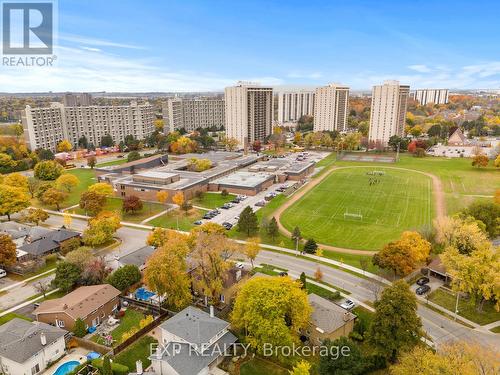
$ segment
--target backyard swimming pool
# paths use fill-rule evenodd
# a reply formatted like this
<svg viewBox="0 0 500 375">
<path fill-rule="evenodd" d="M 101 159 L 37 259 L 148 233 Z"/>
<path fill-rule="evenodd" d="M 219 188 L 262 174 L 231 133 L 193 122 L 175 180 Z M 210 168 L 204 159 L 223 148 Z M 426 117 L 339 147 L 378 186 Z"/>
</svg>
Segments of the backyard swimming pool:
<svg viewBox="0 0 500 375">
<path fill-rule="evenodd" d="M 74 370 L 79 364 L 80 366 L 80 362 L 76 361 L 68 361 L 59 366 L 55 372 L 54 371 L 53 375 L 65 375 L 70 372 Z"/>
<path fill-rule="evenodd" d="M 153 297 L 155 296 L 155 293 L 150 291 L 145 288 L 141 287 L 142 288 L 137 289 L 135 293 L 135 295 L 136 299 L 144 301 L 148 301 Z"/>
</svg>

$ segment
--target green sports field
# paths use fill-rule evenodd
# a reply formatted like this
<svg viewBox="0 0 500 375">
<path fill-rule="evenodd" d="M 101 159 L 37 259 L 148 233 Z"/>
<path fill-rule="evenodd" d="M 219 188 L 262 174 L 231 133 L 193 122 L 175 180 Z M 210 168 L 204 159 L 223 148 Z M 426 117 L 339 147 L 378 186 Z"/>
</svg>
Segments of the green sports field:
<svg viewBox="0 0 500 375">
<path fill-rule="evenodd" d="M 290 231 L 298 225 L 304 238 L 314 238 L 317 242 L 347 248 L 365 250 L 378 250 L 387 242 L 398 238 L 404 230 L 420 228 L 431 224 L 434 216 L 432 193 L 432 182 L 429 177 L 413 172 L 395 170 L 378 166 L 342 169 L 334 172 L 283 213 L 281 223 Z M 371 171 L 385 171 L 383 176 L 367 175 Z M 370 186 L 370 179 L 380 181 Z M 362 215 L 362 219 L 355 216 Z"/>
</svg>

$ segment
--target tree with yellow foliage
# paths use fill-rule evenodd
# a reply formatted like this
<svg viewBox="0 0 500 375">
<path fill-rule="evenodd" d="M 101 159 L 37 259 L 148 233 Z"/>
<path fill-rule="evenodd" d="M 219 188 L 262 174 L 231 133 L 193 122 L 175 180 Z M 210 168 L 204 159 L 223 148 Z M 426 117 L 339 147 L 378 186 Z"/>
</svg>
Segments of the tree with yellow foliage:
<svg viewBox="0 0 500 375">
<path fill-rule="evenodd" d="M 390 368 L 390 375 L 411 375 L 415 374 L 438 375 L 475 375 L 479 374 L 486 375 L 497 375 L 500 371 L 500 353 L 497 348 L 484 346 L 477 343 L 473 343 L 464 341 L 456 341 L 442 344 L 438 351 L 434 351 L 422 345 L 418 345 L 409 352 L 406 353 L 400 358 L 399 363 Z"/>
<path fill-rule="evenodd" d="M 111 196 L 113 193 L 113 187 L 111 184 L 103 182 L 99 182 L 89 186 L 88 189 L 89 192 L 93 192 L 106 196 Z"/>
<path fill-rule="evenodd" d="M 498 282 L 498 275 L 500 275 L 500 258 L 499 249 L 494 247 L 489 241 L 486 241 L 468 254 L 461 253 L 456 247 L 450 246 L 441 254 L 441 259 L 452 279 L 452 288 L 457 292 L 468 293 L 472 300 L 475 302 L 477 311 L 481 312 L 485 301 L 495 301 L 497 310 L 500 310 L 500 290 Z"/>
<path fill-rule="evenodd" d="M 479 227 L 478 223 L 475 219 L 470 217 L 466 218 L 462 218 L 457 216 L 451 217 L 442 217 L 435 220 L 434 225 L 436 232 L 435 238 L 437 243 L 441 245 L 445 248 L 450 246 L 455 248 L 462 254 L 469 254 L 474 250 L 481 246 L 484 242 L 488 241 L 486 233 Z"/>
<path fill-rule="evenodd" d="M 57 144 L 57 151 L 60 152 L 67 152 L 71 151 L 73 147 L 71 143 L 67 140 L 63 140 Z"/>
<path fill-rule="evenodd" d="M 289 370 L 290 375 L 308 375 L 310 374 L 311 364 L 308 362 L 304 360 L 302 360 L 296 364 L 290 372 Z"/>
<path fill-rule="evenodd" d="M 157 192 L 156 195 L 157 200 L 161 203 L 164 204 L 167 202 L 169 195 L 170 194 L 166 191 L 162 190 Z"/>
<path fill-rule="evenodd" d="M 239 141 L 235 138 L 229 137 L 225 137 L 222 139 L 222 143 L 228 151 L 232 151 L 236 150 L 237 146 L 239 145 Z"/>
<path fill-rule="evenodd" d="M 55 182 L 55 186 L 60 190 L 64 190 L 69 193 L 74 188 L 80 183 L 80 180 L 74 175 L 69 173 L 65 173 L 58 177 Z"/>
<path fill-rule="evenodd" d="M 247 281 L 238 293 L 231 316 L 232 326 L 246 335 L 246 340 L 258 353 L 262 353 L 264 344 L 269 344 L 273 346 L 291 346 L 299 343 L 299 331 L 308 327 L 312 309 L 309 305 L 306 292 L 301 288 L 301 284 L 288 277 L 254 277 Z"/>
<path fill-rule="evenodd" d="M 247 257 L 251 262 L 252 268 L 254 267 L 254 263 L 253 263 L 260 251 L 260 240 L 258 237 L 254 237 L 247 240 L 247 243 L 245 244 L 245 248 L 244 252 Z"/>
<path fill-rule="evenodd" d="M 5 176 L 2 183 L 16 188 L 19 188 L 24 191 L 27 192 L 29 191 L 28 186 L 28 178 L 25 176 L 19 173 L 12 173 L 10 174 Z"/>
<path fill-rule="evenodd" d="M 497 168 L 500 168 L 500 154 L 498 155 L 497 156 L 494 162 L 494 166 Z"/>
<path fill-rule="evenodd" d="M 431 244 L 423 238 L 419 233 L 410 231 L 404 231 L 399 240 L 391 242 L 384 246 L 382 250 L 375 254 L 372 260 L 373 264 L 385 269 L 389 269 L 393 271 L 395 275 L 405 276 L 412 272 L 416 267 L 424 262 L 428 258 L 431 248 Z"/>
<path fill-rule="evenodd" d="M 144 281 L 148 288 L 164 298 L 168 305 L 177 309 L 181 309 L 189 304 L 192 298 L 190 289 L 191 283 L 187 270 L 187 265 L 185 259 L 189 251 L 186 239 L 179 236 L 172 236 L 167 242 L 163 243 L 161 247 L 153 253 L 147 262 L 144 274 Z"/>
<path fill-rule="evenodd" d="M 185 202 L 184 194 L 181 192 L 177 192 L 172 198 L 172 202 L 180 207 L 182 207 Z"/>
</svg>

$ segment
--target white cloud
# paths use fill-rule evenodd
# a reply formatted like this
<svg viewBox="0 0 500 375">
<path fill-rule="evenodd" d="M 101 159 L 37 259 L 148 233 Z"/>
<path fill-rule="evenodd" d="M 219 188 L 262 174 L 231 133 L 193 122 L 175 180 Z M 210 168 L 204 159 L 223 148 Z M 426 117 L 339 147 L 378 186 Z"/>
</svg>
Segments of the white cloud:
<svg viewBox="0 0 500 375">
<path fill-rule="evenodd" d="M 93 52 L 101 52 L 102 50 L 98 48 L 93 47 L 81 46 L 80 48 L 84 50 L 90 51 Z"/>
<path fill-rule="evenodd" d="M 277 85 L 282 84 L 284 80 L 274 77 L 256 77 L 252 76 L 232 77 L 222 77 L 206 72 L 184 71 L 172 71 L 162 65 L 159 61 L 149 58 L 129 58 L 107 53 L 97 48 L 76 48 L 59 46 L 56 52 L 57 60 L 54 67 L 8 67 L 0 66 L 0 81 L 5 91 L 12 92 L 81 91 L 114 91 L 135 92 L 158 91 L 210 91 L 221 90 L 226 86 L 232 85 L 239 80 L 255 81 L 267 85 Z"/>
<path fill-rule="evenodd" d="M 94 46 L 108 47 L 112 47 L 128 49 L 133 49 L 142 50 L 146 47 L 129 44 L 110 41 L 102 39 L 91 38 L 77 35 L 69 34 L 58 34 L 58 40 L 68 42 L 75 44 L 84 44 Z"/>
<path fill-rule="evenodd" d="M 409 69 L 422 73 L 426 73 L 431 72 L 431 69 L 425 65 L 421 64 L 415 64 L 417 65 L 412 65 L 408 66 Z"/>
</svg>

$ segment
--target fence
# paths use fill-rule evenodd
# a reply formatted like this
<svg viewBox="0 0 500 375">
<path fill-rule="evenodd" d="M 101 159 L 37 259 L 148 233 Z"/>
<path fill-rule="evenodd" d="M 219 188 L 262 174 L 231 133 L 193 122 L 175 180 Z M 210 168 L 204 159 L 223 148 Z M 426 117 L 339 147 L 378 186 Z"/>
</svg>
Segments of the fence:
<svg viewBox="0 0 500 375">
<path fill-rule="evenodd" d="M 70 339 L 69 344 L 70 349 L 72 347 L 72 343 L 75 343 L 77 347 L 78 346 L 89 350 L 97 352 L 103 355 L 107 354 L 107 353 L 111 352 L 111 348 L 108 347 L 94 342 L 86 339 L 74 336 Z"/>
<path fill-rule="evenodd" d="M 146 326 L 142 328 L 126 340 L 121 343 L 113 348 L 113 355 L 116 355 L 121 352 L 141 337 L 154 328 L 160 325 L 169 315 L 169 311 L 163 311 L 153 322 Z"/>
</svg>

